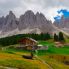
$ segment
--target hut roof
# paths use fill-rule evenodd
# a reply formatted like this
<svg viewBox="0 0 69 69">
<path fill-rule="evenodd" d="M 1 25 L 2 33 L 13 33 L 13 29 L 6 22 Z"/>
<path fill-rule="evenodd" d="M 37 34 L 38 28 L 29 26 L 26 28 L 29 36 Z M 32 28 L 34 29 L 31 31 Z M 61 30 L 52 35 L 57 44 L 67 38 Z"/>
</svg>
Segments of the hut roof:
<svg viewBox="0 0 69 69">
<path fill-rule="evenodd" d="M 37 43 L 39 42 L 31 38 L 27 37 L 24 38 L 23 38 L 19 41 L 25 40 L 23 39 L 28 39 L 35 42 L 36 43 Z"/>
<path fill-rule="evenodd" d="M 31 39 L 29 40 L 36 42 L 36 43 L 39 42 L 31 38 L 27 37 L 27 39 Z"/>
<path fill-rule="evenodd" d="M 35 43 L 39 42 L 37 41 L 32 38 L 26 37 L 26 38 L 31 40 L 32 41 L 37 42 Z"/>
</svg>

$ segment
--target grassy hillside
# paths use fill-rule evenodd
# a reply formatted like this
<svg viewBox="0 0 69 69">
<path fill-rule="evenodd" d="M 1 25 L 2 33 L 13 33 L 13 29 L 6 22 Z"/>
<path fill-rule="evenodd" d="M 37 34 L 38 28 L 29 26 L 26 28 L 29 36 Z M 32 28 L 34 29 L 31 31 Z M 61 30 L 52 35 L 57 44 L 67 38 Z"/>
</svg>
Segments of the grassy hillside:
<svg viewBox="0 0 69 69">
<path fill-rule="evenodd" d="M 69 61 L 69 47 L 67 46 L 60 48 L 56 48 L 54 42 L 51 40 L 47 40 L 49 41 L 39 41 L 39 45 L 40 44 L 44 46 L 48 46 L 50 48 L 47 50 L 42 50 L 36 51 L 38 52 L 33 54 L 38 56 L 38 58 L 34 56 L 34 59 L 33 60 L 25 59 L 21 56 L 23 55 L 26 54 L 24 55 L 29 55 L 30 53 L 30 51 L 24 50 L 15 49 L 15 48 L 13 47 L 18 46 L 18 44 L 4 47 L 1 46 L 0 49 L 0 69 L 2 68 L 3 69 L 7 69 L 3 67 L 7 67 L 21 69 L 50 69 L 50 67 L 54 69 L 69 69 L 69 65 L 67 65 L 63 62 L 65 61 Z M 1 49 L 2 48 L 4 49 Z M 39 60 L 40 59 L 42 60 Z"/>
<path fill-rule="evenodd" d="M 60 48 L 56 48 L 55 45 L 55 43 L 51 41 L 39 41 L 39 45 L 40 44 L 44 46 L 48 46 L 49 48 L 46 52 L 46 50 L 41 51 L 40 49 L 39 53 L 41 54 L 45 53 L 43 54 L 62 54 L 69 55 L 69 46 L 65 46 Z"/>
<path fill-rule="evenodd" d="M 27 55 L 31 53 L 28 51 L 17 50 L 12 48 L 8 48 L 8 49 L 0 51 L 0 66 L 7 67 L 15 68 L 20 69 L 51 69 L 49 67 L 49 66 L 52 67 L 54 69 L 69 69 L 69 66 L 63 63 L 64 59 L 63 60 L 64 56 L 66 57 L 66 60 L 69 60 L 69 55 L 59 55 L 57 54 L 58 55 L 54 54 L 50 54 L 52 53 L 47 54 L 44 54 L 45 53 L 47 52 L 45 51 L 46 52 L 43 51 L 43 54 L 40 52 L 39 53 L 38 57 L 43 61 L 41 61 L 37 58 L 35 56 L 33 60 L 25 59 L 21 56 L 25 54 L 26 55 L 27 53 Z M 44 63 L 45 61 L 47 64 Z M 48 64 L 50 65 L 48 66 L 47 63 Z M 41 53 L 41 56 L 40 54 Z M 59 58 L 59 59 L 58 60 L 58 58 Z"/>
<path fill-rule="evenodd" d="M 69 69 L 69 65 L 67 65 L 63 63 L 64 59 L 62 59 L 63 57 L 63 54 L 61 58 L 61 55 L 49 55 L 47 56 L 40 56 L 40 58 L 44 60 L 46 62 L 54 69 Z M 52 56 L 53 56 L 53 58 L 49 57 Z M 66 57 L 69 59 L 69 56 Z M 60 59 L 61 60 L 58 59 L 59 57 Z M 58 58 L 57 59 L 57 57 L 58 57 Z"/>
<path fill-rule="evenodd" d="M 22 56 L 22 55 L 27 54 L 29 53 L 19 52 L 15 52 L 14 50 L 12 54 L 11 52 L 13 51 L 8 52 L 10 51 L 0 51 L 0 66 L 13 68 L 22 69 L 49 69 L 48 66 L 42 63 L 38 60 L 35 58 L 33 59 L 35 60 L 24 59 Z"/>
</svg>

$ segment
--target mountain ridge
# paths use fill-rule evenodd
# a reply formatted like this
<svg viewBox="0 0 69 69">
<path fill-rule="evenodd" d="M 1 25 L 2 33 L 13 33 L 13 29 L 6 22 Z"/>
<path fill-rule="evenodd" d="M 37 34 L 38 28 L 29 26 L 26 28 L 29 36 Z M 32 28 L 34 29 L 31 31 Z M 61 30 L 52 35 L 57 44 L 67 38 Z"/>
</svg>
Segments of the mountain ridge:
<svg viewBox="0 0 69 69">
<path fill-rule="evenodd" d="M 51 21 L 47 20 L 45 16 L 41 13 L 37 12 L 35 15 L 31 10 L 29 10 L 24 13 L 26 14 L 21 15 L 19 19 L 17 21 L 17 18 L 13 12 L 11 10 L 9 13 L 6 17 L 1 17 L 0 20 L 0 29 L 1 33 L 0 31 L 1 35 L 5 35 L 8 31 L 8 33 L 11 31 L 13 31 L 18 28 L 19 32 L 20 31 L 24 30 L 28 28 L 29 30 L 34 29 L 34 30 L 38 28 L 39 29 L 41 30 L 41 33 L 46 33 L 47 32 L 51 33 L 53 28 L 52 25 Z M 34 33 L 39 33 L 35 31 L 35 32 L 32 31 L 31 34 L 33 32 Z M 28 33 L 30 33 L 29 31 Z M 47 29 L 47 27 L 48 27 L 48 28 Z M 45 29 L 45 30 L 44 31 L 44 29 Z"/>
<path fill-rule="evenodd" d="M 57 33 L 55 31 L 59 32 L 54 26 L 55 22 L 53 25 L 52 22 L 53 21 L 48 20 L 44 15 L 44 14 L 37 12 L 35 15 L 33 11 L 29 10 L 27 11 L 22 15 L 21 15 L 18 19 L 15 15 L 11 10 L 9 13 L 6 17 L 2 16 L 4 17 L 0 17 L 0 35 L 1 37 L 6 36 L 4 37 L 12 35 L 21 34 L 33 33 L 38 34 L 43 33 L 47 33 L 47 32 L 51 34 Z"/>
<path fill-rule="evenodd" d="M 68 17 L 66 18 L 62 15 L 60 20 L 59 21 L 55 21 L 53 24 L 60 29 L 66 32 L 67 33 L 69 33 L 69 18 Z"/>
</svg>

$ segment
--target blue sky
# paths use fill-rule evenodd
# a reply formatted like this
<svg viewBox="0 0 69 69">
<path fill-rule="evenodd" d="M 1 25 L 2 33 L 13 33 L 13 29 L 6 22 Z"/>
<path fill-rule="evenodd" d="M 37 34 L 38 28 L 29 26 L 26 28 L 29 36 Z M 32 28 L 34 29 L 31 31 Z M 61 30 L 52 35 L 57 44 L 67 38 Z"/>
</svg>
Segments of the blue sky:
<svg viewBox="0 0 69 69">
<path fill-rule="evenodd" d="M 57 10 L 58 14 L 59 14 L 63 13 L 61 14 L 66 18 L 68 18 L 69 16 L 69 11 L 66 9 L 62 9 L 58 11 Z M 57 15 L 57 16 L 53 18 L 56 20 L 60 20 L 61 18 L 61 16 Z"/>
</svg>

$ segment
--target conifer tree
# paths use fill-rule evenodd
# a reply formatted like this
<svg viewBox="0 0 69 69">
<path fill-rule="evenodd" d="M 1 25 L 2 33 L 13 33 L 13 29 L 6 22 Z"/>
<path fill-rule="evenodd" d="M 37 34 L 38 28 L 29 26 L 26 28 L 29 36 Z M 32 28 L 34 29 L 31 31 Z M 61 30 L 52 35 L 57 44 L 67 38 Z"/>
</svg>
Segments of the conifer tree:
<svg viewBox="0 0 69 69">
<path fill-rule="evenodd" d="M 59 32 L 59 41 L 64 41 L 64 37 L 62 32 Z"/>
<path fill-rule="evenodd" d="M 58 41 L 59 39 L 58 38 L 58 34 L 57 36 L 55 32 L 54 37 L 54 41 Z"/>
</svg>

